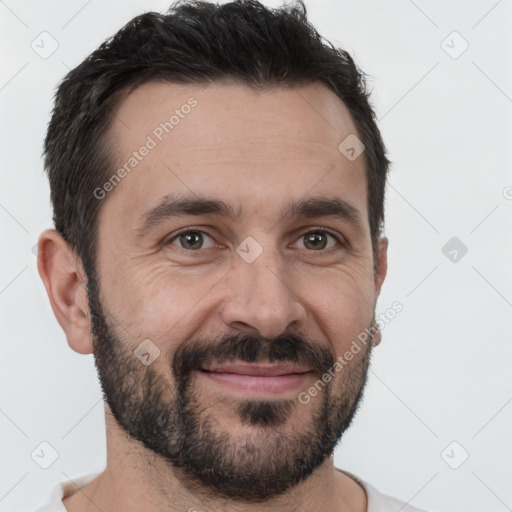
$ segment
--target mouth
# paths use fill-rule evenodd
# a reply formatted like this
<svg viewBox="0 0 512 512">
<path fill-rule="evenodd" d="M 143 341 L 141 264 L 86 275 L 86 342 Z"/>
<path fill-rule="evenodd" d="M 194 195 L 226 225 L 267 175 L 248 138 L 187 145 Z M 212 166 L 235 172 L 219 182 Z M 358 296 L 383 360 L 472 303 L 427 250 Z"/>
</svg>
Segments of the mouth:
<svg viewBox="0 0 512 512">
<path fill-rule="evenodd" d="M 252 394 L 280 394 L 296 390 L 308 377 L 313 372 L 306 368 L 287 363 L 287 364 L 256 365 L 252 364 L 234 364 L 214 366 L 201 369 L 200 373 L 204 375 L 210 381 L 221 385 L 226 388 Z"/>
</svg>

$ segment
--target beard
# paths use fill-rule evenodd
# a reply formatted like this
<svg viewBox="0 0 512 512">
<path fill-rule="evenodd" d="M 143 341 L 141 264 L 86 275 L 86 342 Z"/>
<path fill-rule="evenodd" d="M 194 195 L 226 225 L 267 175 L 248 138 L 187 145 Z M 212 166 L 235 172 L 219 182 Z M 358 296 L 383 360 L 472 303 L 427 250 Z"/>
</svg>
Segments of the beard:
<svg viewBox="0 0 512 512">
<path fill-rule="evenodd" d="M 258 336 L 239 333 L 218 338 L 210 337 L 182 342 L 171 356 L 163 355 L 157 364 L 144 365 L 133 353 L 141 338 L 119 335 L 122 329 L 111 315 L 105 312 L 99 297 L 100 292 L 96 273 L 91 271 L 87 286 L 95 362 L 104 398 L 117 424 L 128 437 L 141 443 L 149 455 L 156 455 L 188 491 L 246 503 L 264 502 L 284 493 L 309 477 L 334 451 L 336 445 L 351 424 L 363 396 L 371 354 L 371 342 L 364 348 L 326 384 L 319 379 L 336 363 L 336 355 L 332 351 L 297 334 L 284 334 L 269 341 Z M 312 369 L 323 386 L 307 406 L 296 399 L 268 399 L 258 398 L 236 399 L 229 393 L 216 395 L 213 404 L 205 400 L 205 388 L 194 384 L 202 368 L 230 361 L 257 363 L 290 362 Z M 230 406 L 230 418 L 236 417 L 237 425 L 235 432 L 222 427 L 215 415 L 215 400 Z"/>
</svg>

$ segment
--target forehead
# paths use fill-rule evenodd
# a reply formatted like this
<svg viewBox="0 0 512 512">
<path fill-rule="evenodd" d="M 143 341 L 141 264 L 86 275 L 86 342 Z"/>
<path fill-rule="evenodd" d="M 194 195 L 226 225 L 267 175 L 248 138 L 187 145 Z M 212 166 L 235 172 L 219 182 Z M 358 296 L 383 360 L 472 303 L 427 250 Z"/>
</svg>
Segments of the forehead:
<svg viewBox="0 0 512 512">
<path fill-rule="evenodd" d="M 152 82 L 141 86 L 127 96 L 118 108 L 111 129 L 115 159 L 113 173 L 122 176 L 110 190 L 102 215 L 110 214 L 123 219 L 127 225 L 135 225 L 147 209 L 161 200 L 167 193 L 182 193 L 228 199 L 248 214 L 259 210 L 271 218 L 280 205 L 304 198 L 310 192 L 317 196 L 336 196 L 350 203 L 366 217 L 366 180 L 364 154 L 354 160 L 348 159 L 338 148 L 344 140 L 356 134 L 356 129 L 348 110 L 339 98 L 322 84 L 314 84 L 293 88 L 277 87 L 259 91 L 231 83 L 217 83 L 205 86 Z"/>
</svg>

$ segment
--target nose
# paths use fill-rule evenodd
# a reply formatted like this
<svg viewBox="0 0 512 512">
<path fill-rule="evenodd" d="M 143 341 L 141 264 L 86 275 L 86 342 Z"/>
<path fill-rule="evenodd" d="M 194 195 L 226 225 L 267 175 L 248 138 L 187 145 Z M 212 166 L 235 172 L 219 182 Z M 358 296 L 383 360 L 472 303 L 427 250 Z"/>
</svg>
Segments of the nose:
<svg viewBox="0 0 512 512">
<path fill-rule="evenodd" d="M 306 312 L 290 279 L 290 273 L 282 257 L 277 251 L 265 248 L 260 256 L 252 262 L 248 263 L 238 256 L 230 273 L 226 294 L 221 314 L 223 322 L 232 329 L 258 334 L 267 339 L 271 339 L 292 328 L 298 329 L 304 325 L 306 317 Z"/>
</svg>

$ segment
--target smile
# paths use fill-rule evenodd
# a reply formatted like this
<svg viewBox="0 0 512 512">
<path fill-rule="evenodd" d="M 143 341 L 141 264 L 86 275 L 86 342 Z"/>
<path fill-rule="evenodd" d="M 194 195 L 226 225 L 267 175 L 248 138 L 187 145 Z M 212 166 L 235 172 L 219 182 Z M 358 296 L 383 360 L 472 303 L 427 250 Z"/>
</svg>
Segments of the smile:
<svg viewBox="0 0 512 512">
<path fill-rule="evenodd" d="M 207 370 L 203 369 L 199 372 L 206 377 L 209 381 L 217 383 L 231 389 L 248 392 L 254 394 L 278 394 L 296 390 L 307 379 L 311 372 L 307 370 L 296 372 L 291 372 L 283 367 L 276 366 L 270 367 L 259 367 L 239 366 L 230 368 L 224 367 L 213 370 Z"/>
</svg>

